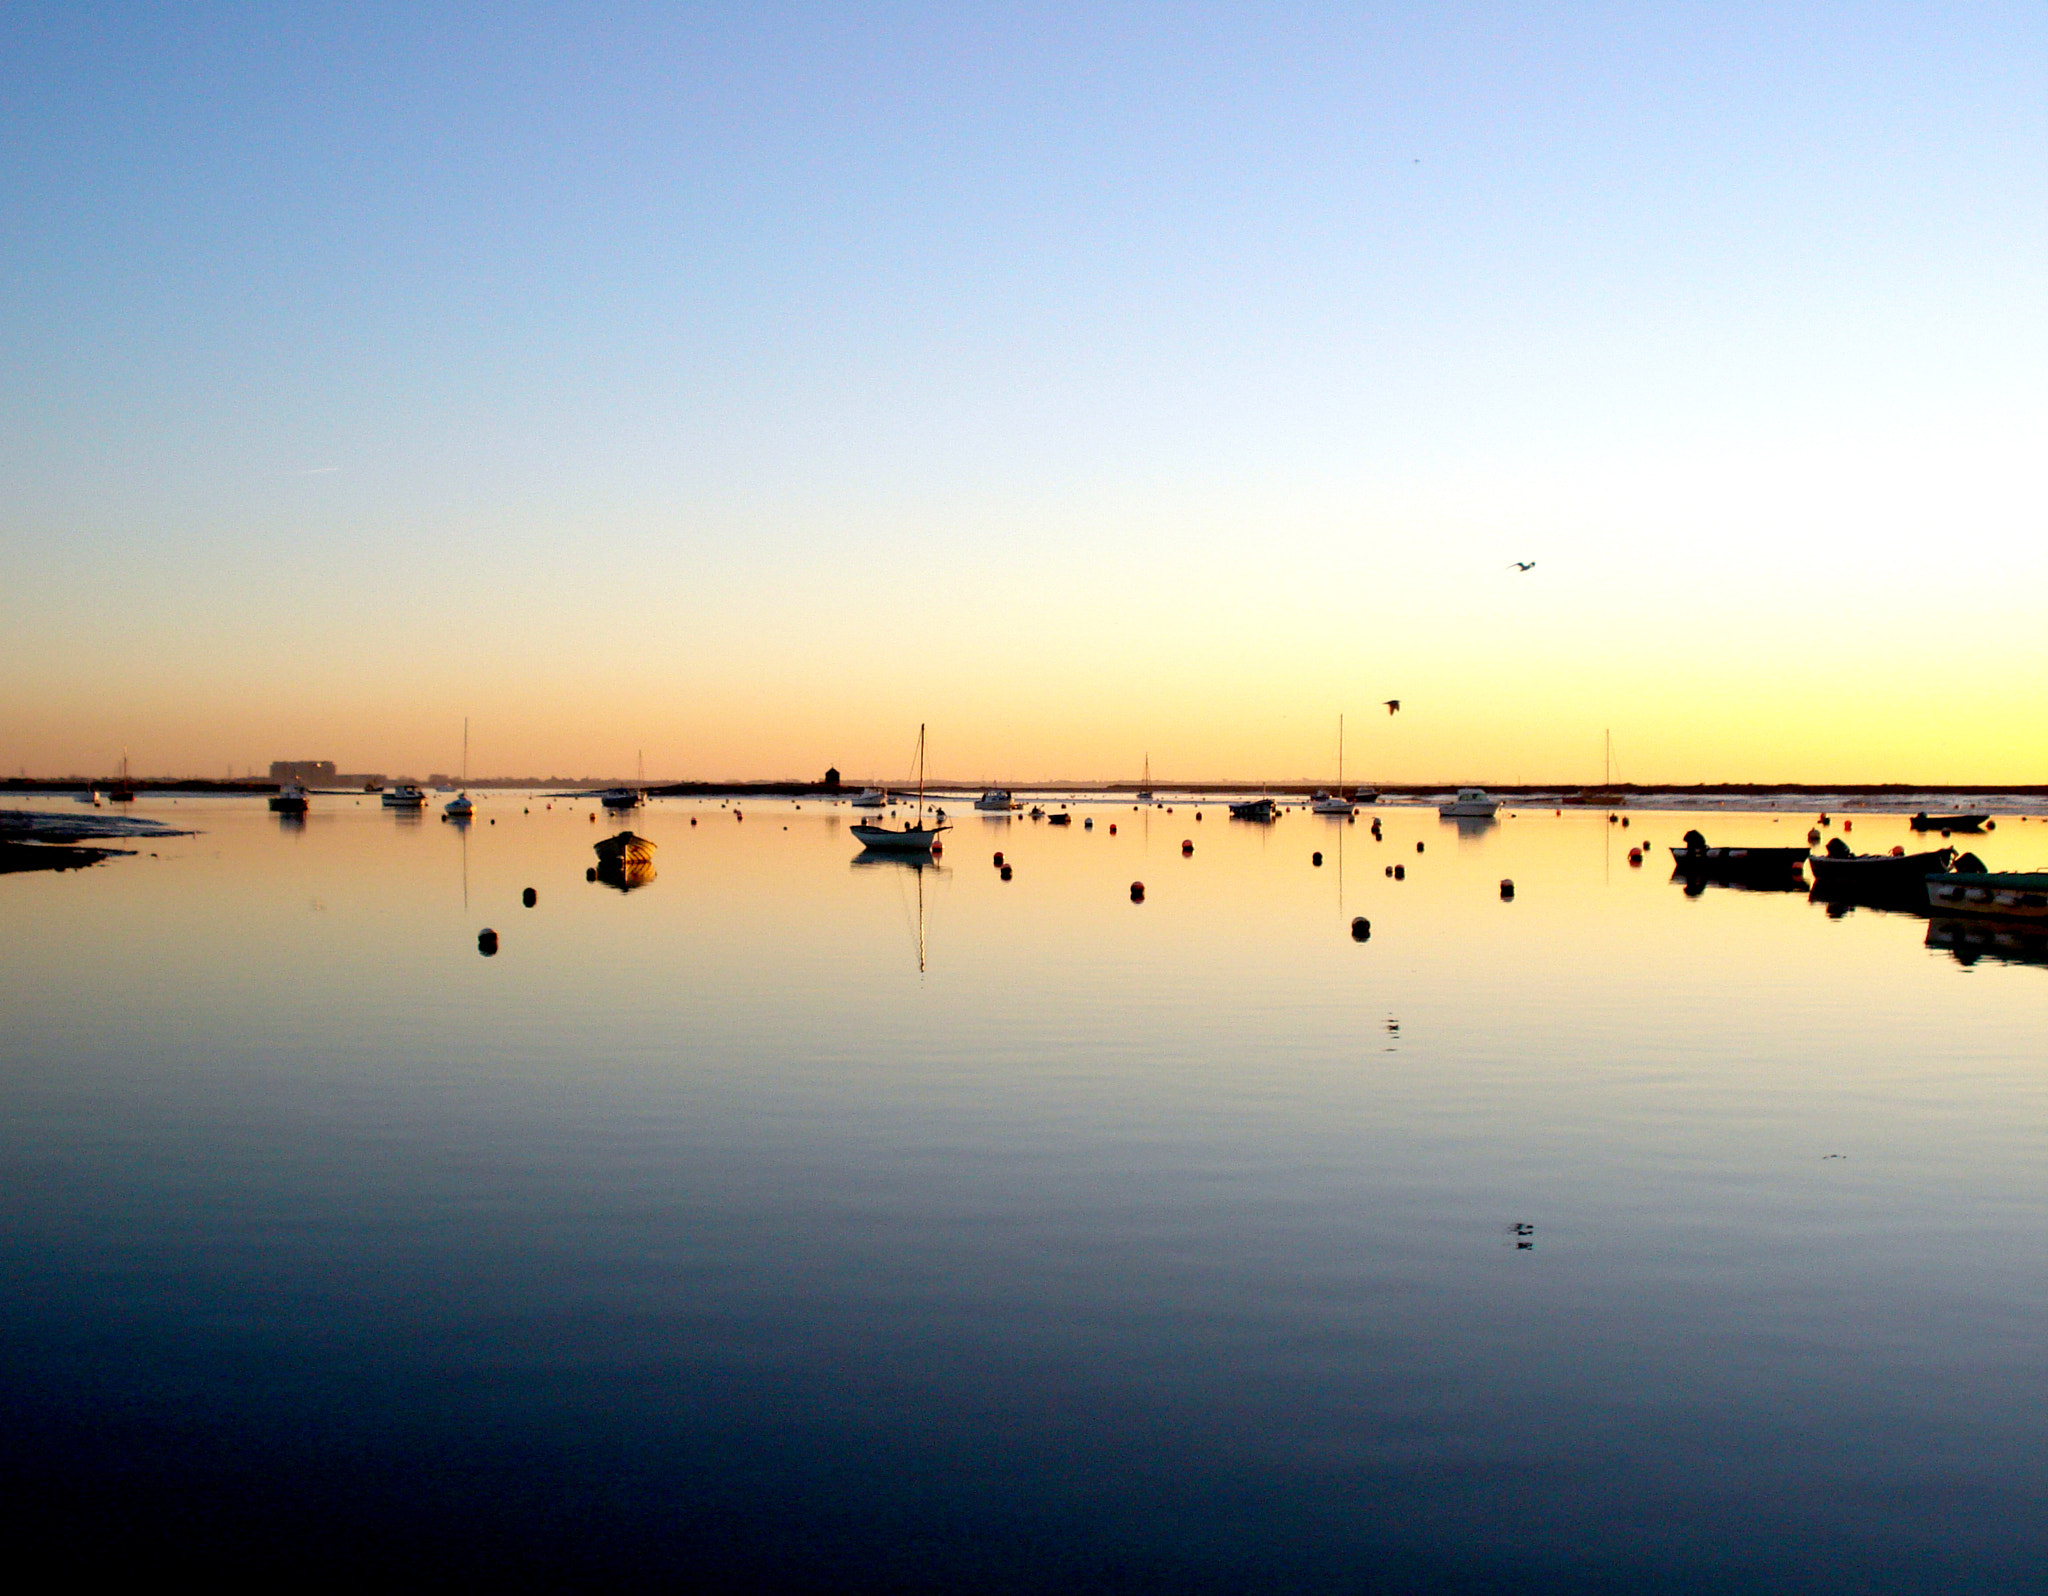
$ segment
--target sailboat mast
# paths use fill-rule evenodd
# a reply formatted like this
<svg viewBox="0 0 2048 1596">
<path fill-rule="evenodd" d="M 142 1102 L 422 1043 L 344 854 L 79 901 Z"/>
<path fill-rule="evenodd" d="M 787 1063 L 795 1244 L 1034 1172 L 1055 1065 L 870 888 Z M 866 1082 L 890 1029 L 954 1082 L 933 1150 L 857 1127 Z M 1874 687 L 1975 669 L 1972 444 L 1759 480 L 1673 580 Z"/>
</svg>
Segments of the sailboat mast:
<svg viewBox="0 0 2048 1596">
<path fill-rule="evenodd" d="M 923 816 L 925 781 L 924 771 L 925 761 L 926 727 L 922 722 L 920 728 L 917 763 L 918 767 L 917 829 L 923 829 Z"/>
<path fill-rule="evenodd" d="M 463 739 L 462 768 L 462 783 L 466 788 L 467 780 L 467 765 L 469 742 L 469 718 L 465 715 Z"/>
<path fill-rule="evenodd" d="M 1605 768 L 1603 786 L 1612 789 L 1611 728 L 1605 731 Z"/>
<path fill-rule="evenodd" d="M 1339 723 L 1338 789 L 1337 796 L 1341 798 L 1346 795 L 1343 792 L 1344 728 L 1344 718 L 1340 712 Z"/>
</svg>

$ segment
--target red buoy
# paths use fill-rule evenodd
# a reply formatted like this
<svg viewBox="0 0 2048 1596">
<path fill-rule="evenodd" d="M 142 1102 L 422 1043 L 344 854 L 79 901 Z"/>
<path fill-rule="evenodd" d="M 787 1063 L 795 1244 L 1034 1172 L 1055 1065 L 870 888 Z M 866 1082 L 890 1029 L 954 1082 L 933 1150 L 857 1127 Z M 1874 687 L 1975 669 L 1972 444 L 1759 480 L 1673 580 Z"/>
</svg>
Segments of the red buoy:
<svg viewBox="0 0 2048 1596">
<path fill-rule="evenodd" d="M 996 851 L 993 855 L 993 865 L 997 868 L 1001 868 L 1004 863 L 1004 855 L 1002 851 Z"/>
<path fill-rule="evenodd" d="M 1142 902 L 1145 895 L 1145 888 L 1142 881 L 1133 881 L 1130 885 L 1130 897 L 1133 902 Z"/>
<path fill-rule="evenodd" d="M 1191 839 L 1184 839 L 1181 848 L 1183 856 L 1191 856 L 1194 850 L 1194 846 Z"/>
</svg>

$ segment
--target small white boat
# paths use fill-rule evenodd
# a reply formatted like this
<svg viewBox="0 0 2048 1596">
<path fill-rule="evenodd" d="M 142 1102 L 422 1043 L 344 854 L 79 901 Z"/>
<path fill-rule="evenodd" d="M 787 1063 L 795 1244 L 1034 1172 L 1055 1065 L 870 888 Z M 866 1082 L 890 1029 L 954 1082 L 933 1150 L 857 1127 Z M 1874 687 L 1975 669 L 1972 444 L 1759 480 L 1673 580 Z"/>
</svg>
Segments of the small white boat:
<svg viewBox="0 0 2048 1596">
<path fill-rule="evenodd" d="M 1439 806 L 1438 811 L 1441 818 L 1494 818 L 1499 806 L 1498 801 L 1490 798 L 1483 788 L 1459 788 L 1455 799 Z"/>
<path fill-rule="evenodd" d="M 302 784 L 288 782 L 282 784 L 278 792 L 269 799 L 268 806 L 271 811 L 284 814 L 304 815 L 308 808 L 308 796 L 306 788 Z"/>
<path fill-rule="evenodd" d="M 1012 812 L 1018 807 L 1009 790 L 999 789 L 987 789 L 975 800 L 974 807 L 978 811 L 999 812 Z"/>
<path fill-rule="evenodd" d="M 871 787 L 864 789 L 850 801 L 850 806 L 859 809 L 881 809 L 887 806 L 888 800 L 886 790 Z"/>
<path fill-rule="evenodd" d="M 1344 741 L 1343 718 L 1340 714 L 1338 730 L 1337 773 L 1337 791 L 1335 796 L 1327 790 L 1318 790 L 1313 796 L 1309 806 L 1312 812 L 1319 814 L 1348 816 L 1355 812 L 1355 804 L 1347 797 L 1343 796 L 1343 763 Z"/>
<path fill-rule="evenodd" d="M 422 809 L 427 801 L 425 793 L 416 784 L 403 783 L 382 790 L 380 801 L 383 807 L 408 810 Z"/>
<path fill-rule="evenodd" d="M 856 824 L 850 828 L 853 837 L 867 850 L 903 854 L 929 854 L 943 831 L 951 828 L 941 820 L 930 826 L 924 825 L 924 791 L 925 727 L 921 724 L 917 752 L 917 808 L 915 820 L 899 830 L 884 825 Z"/>
<path fill-rule="evenodd" d="M 464 791 L 443 806 L 447 819 L 466 821 L 472 817 L 474 807 Z M 462 783 L 466 789 L 468 756 L 469 722 L 465 716 L 463 734 L 462 767 Z M 454 792 L 455 788 L 445 785 L 436 790 L 443 792 Z"/>
</svg>

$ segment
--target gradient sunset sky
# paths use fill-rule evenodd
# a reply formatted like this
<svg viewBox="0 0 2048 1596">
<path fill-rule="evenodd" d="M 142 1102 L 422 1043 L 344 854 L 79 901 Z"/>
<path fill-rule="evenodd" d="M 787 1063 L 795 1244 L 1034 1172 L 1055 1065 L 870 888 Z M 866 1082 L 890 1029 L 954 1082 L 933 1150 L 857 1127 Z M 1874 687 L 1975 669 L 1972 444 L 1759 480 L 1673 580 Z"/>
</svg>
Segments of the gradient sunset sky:
<svg viewBox="0 0 2048 1596">
<path fill-rule="evenodd" d="M 392 773 L 454 768 L 468 715 L 476 773 L 629 773 L 642 749 L 649 777 L 899 776 L 926 721 L 937 773 L 964 779 L 1118 778 L 1249 779 L 1330 774 L 1341 711 L 1352 780 L 1597 781 L 1608 727 L 1626 780 L 2048 781 L 2048 10 L 2036 1 L 1958 5 L 101 5 L 72 2 L 1 11 L 0 760 L 7 770 L 223 773 L 299 756 Z"/>
</svg>

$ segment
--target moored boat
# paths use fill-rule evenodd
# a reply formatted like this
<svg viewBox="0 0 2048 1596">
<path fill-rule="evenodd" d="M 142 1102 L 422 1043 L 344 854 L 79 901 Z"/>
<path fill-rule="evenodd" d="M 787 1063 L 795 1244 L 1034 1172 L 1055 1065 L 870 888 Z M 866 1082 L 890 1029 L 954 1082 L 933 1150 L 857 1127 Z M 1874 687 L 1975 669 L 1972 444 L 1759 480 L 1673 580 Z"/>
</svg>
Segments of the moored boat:
<svg viewBox="0 0 2048 1596">
<path fill-rule="evenodd" d="M 1010 812 L 1016 810 L 1018 806 L 1009 790 L 992 788 L 983 792 L 974 802 L 974 808 L 979 811 L 992 812 Z"/>
<path fill-rule="evenodd" d="M 1811 866 L 1815 890 L 1823 895 L 1859 896 L 1904 894 L 1919 900 L 1928 875 L 1948 871 L 1956 853 L 1948 847 L 1909 855 L 1902 850 L 1887 854 L 1860 855 L 1832 850 L 1843 845 L 1835 838 L 1827 852 L 1810 856 L 1807 862 Z"/>
<path fill-rule="evenodd" d="M 1923 811 L 1911 817 L 1908 823 L 1914 831 L 1933 831 L 1945 834 L 1953 832 L 1976 832 L 1982 829 L 1990 819 L 1989 813 L 1966 813 L 1932 816 Z"/>
<path fill-rule="evenodd" d="M 1455 798 L 1439 806 L 1438 813 L 1441 818 L 1493 818 L 1500 804 L 1488 795 L 1483 788 L 1459 788 Z"/>
<path fill-rule="evenodd" d="M 924 822 L 924 777 L 926 738 L 926 729 L 921 723 L 917 748 L 917 794 L 915 819 L 900 829 L 876 824 L 856 824 L 850 828 L 853 837 L 866 849 L 879 852 L 914 855 L 929 854 L 937 843 L 940 833 L 951 828 L 941 820 L 928 827 Z M 866 807 L 881 807 L 879 803 Z"/>
<path fill-rule="evenodd" d="M 1682 873 L 1737 875 L 1792 875 L 1801 873 L 1810 856 L 1805 847 L 1717 847 L 1708 845 L 1702 834 L 1695 830 L 1686 832 L 1684 846 L 1671 848 L 1676 867 Z"/>
<path fill-rule="evenodd" d="M 864 789 L 850 801 L 850 807 L 862 809 L 881 809 L 887 806 L 888 798 L 886 790 L 870 787 Z"/>
<path fill-rule="evenodd" d="M 415 810 L 423 808 L 427 800 L 421 788 L 411 783 L 401 783 L 381 791 L 380 800 L 383 807 L 396 809 Z"/>
<path fill-rule="evenodd" d="M 1269 796 L 1228 805 L 1230 818 L 1268 824 L 1278 818 L 1279 807 Z"/>
<path fill-rule="evenodd" d="M 644 794 L 633 788 L 616 788 L 600 791 L 597 795 L 602 806 L 607 810 L 620 811 L 629 811 L 640 806 L 644 801 Z"/>
<path fill-rule="evenodd" d="M 277 793 L 268 800 L 268 809 L 278 813 L 304 815 L 308 808 L 308 793 L 302 784 L 286 782 L 282 785 Z"/>
<path fill-rule="evenodd" d="M 2048 871 L 2012 872 L 1975 872 L 1956 870 L 1927 876 L 1927 903 L 1933 911 L 1948 915 L 1985 915 L 2033 921 L 2048 921 Z M 1975 862 L 1971 855 L 1958 863 Z"/>
</svg>

